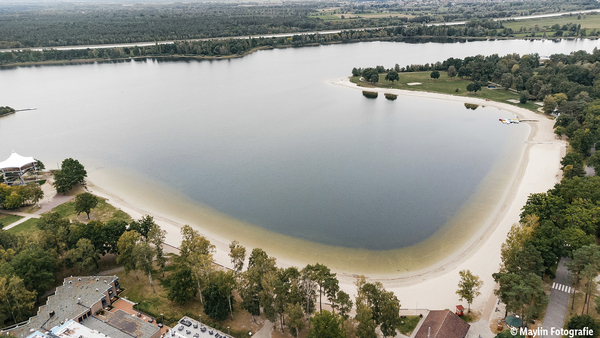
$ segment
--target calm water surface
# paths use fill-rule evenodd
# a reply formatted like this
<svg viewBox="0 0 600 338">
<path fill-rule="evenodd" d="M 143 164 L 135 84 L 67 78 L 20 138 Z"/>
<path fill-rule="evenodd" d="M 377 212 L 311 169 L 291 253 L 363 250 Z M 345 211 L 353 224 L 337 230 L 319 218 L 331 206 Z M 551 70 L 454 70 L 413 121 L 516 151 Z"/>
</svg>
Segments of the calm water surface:
<svg viewBox="0 0 600 338">
<path fill-rule="evenodd" d="M 328 245 L 375 250 L 399 249 L 423 241 L 443 227 L 482 185 L 494 168 L 506 161 L 514 161 L 506 147 L 519 148 L 527 130 L 525 126 L 506 126 L 497 122 L 499 118 L 510 118 L 511 114 L 493 109 L 466 110 L 463 104 L 401 96 L 395 101 L 365 99 L 358 91 L 331 85 L 327 81 L 348 76 L 352 67 L 387 66 L 432 62 L 478 54 L 537 53 L 547 55 L 583 49 L 590 51 L 599 44 L 595 40 L 559 42 L 499 41 L 446 44 L 367 43 L 262 51 L 240 59 L 212 61 L 171 62 L 148 60 L 131 62 L 18 68 L 0 70 L 0 104 L 17 108 L 38 107 L 36 111 L 18 113 L 0 120 L 0 158 L 6 158 L 13 149 L 26 156 L 35 156 L 53 167 L 64 158 L 72 157 L 93 165 L 89 171 L 122 168 L 143 175 L 215 210 L 275 232 Z"/>
</svg>

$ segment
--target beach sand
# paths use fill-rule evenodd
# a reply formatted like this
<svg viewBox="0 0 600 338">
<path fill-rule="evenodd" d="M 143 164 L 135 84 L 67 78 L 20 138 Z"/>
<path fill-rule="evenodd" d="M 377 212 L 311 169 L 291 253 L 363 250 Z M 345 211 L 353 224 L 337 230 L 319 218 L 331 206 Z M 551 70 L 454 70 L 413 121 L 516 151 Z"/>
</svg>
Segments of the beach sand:
<svg viewBox="0 0 600 338">
<path fill-rule="evenodd" d="M 510 112 L 520 119 L 540 120 L 530 124 L 531 130 L 518 165 L 501 200 L 488 220 L 474 236 L 456 249 L 453 254 L 443 258 L 437 257 L 424 269 L 396 273 L 366 273 L 370 281 L 381 281 L 386 288 L 394 292 L 400 300 L 403 309 L 454 309 L 455 305 L 462 304 L 466 306 L 466 302 L 459 302 L 456 292 L 460 270 L 468 269 L 484 281 L 480 296 L 475 299 L 471 309 L 483 310 L 487 302 L 489 309 L 496 300 L 493 296 L 494 283 L 492 273 L 497 272 L 500 264 L 500 248 L 511 226 L 519 220 L 520 210 L 531 193 L 545 192 L 560 180 L 560 160 L 566 151 L 566 142 L 556 138 L 553 132 L 553 121 L 540 114 L 507 104 L 467 97 L 460 97 L 433 93 L 376 88 L 369 88 L 370 91 L 477 104 L 500 109 Z M 260 247 L 262 238 L 266 251 L 275 256 L 279 267 L 295 266 L 302 267 L 309 263 L 344 260 L 345 250 L 337 247 L 334 254 L 328 254 L 326 246 L 299 240 L 287 245 L 285 235 L 270 234 L 256 226 L 237 226 L 231 228 L 231 232 L 223 231 L 231 220 L 221 219 L 208 212 L 198 212 L 197 221 L 193 225 L 216 246 L 215 261 L 221 265 L 231 267 L 228 244 L 235 238 L 246 245 L 248 254 L 254 246 Z M 166 244 L 178 247 L 181 241 L 180 227 L 191 222 L 174 211 L 167 212 L 163 209 L 136 199 L 119 196 L 100 183 L 95 185 L 93 181 L 88 184 L 88 189 L 95 194 L 108 199 L 109 203 L 131 215 L 135 220 L 149 213 L 167 233 Z M 363 261 L 357 263 L 357 270 L 348 269 L 348 263 L 341 268 L 328 264 L 338 275 L 341 289 L 354 296 L 355 292 L 354 280 L 357 272 L 361 274 L 376 259 L 386 259 L 381 253 L 373 254 L 365 252 Z M 363 90 L 346 79 L 329 82 L 333 85 L 344 86 L 356 90 Z M 307 246 L 306 253 L 292 255 L 280 254 L 285 247 L 288 251 Z M 444 245 L 452 247 L 454 243 L 449 239 Z M 390 262 L 401 260 L 401 256 L 393 257 Z M 247 229 L 241 234 L 239 229 Z M 244 241 L 245 236 L 252 239 Z"/>
</svg>

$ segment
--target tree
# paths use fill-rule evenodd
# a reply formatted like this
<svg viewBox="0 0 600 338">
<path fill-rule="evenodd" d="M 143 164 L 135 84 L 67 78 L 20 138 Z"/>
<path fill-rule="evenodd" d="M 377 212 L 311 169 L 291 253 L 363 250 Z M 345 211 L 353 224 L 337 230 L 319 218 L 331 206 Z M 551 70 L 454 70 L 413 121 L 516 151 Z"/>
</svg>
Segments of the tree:
<svg viewBox="0 0 600 338">
<path fill-rule="evenodd" d="M 352 308 L 353 304 L 353 302 L 348 294 L 343 291 L 339 291 L 337 295 L 337 299 L 333 302 L 332 308 L 338 310 L 341 316 L 344 320 L 348 320 L 348 315 L 350 312 Z"/>
<path fill-rule="evenodd" d="M 475 93 L 480 90 L 481 90 L 481 84 L 478 82 L 475 82 L 468 84 L 466 89 L 470 92 L 474 92 Z"/>
<path fill-rule="evenodd" d="M 447 71 L 447 75 L 449 78 L 453 78 L 457 76 L 457 71 L 455 67 L 456 66 L 449 66 Z"/>
<path fill-rule="evenodd" d="M 359 338 L 377 338 L 376 329 L 377 325 L 373 317 L 372 309 L 365 304 L 358 304 L 357 309 L 357 314 L 355 318 L 359 323 L 357 328 L 356 335 Z"/>
<path fill-rule="evenodd" d="M 53 185 L 56 189 L 58 193 L 65 194 L 72 189 L 75 185 L 83 183 L 87 173 L 83 166 L 78 161 L 71 158 L 67 158 L 62 162 L 60 170 L 55 171 L 54 176 L 54 180 Z"/>
<path fill-rule="evenodd" d="M 393 85 L 393 83 L 395 80 L 399 80 L 399 76 L 397 72 L 398 71 L 392 70 L 390 72 L 389 71 L 385 77 L 385 80 L 390 81 L 391 81 Z"/>
<path fill-rule="evenodd" d="M 246 248 L 240 245 L 238 241 L 234 240 L 229 246 L 230 250 L 229 256 L 233 265 L 234 271 L 238 274 L 242 272 L 245 260 L 246 252 Z"/>
<path fill-rule="evenodd" d="M 23 197 L 16 193 L 17 192 L 12 192 L 11 194 L 5 197 L 4 196 L 3 204 L 4 208 L 9 210 L 18 208 L 22 205 L 24 201 Z"/>
<path fill-rule="evenodd" d="M 530 96 L 529 91 L 525 90 L 522 90 L 520 94 L 520 98 L 519 100 L 521 104 L 525 104 L 530 98 Z"/>
<path fill-rule="evenodd" d="M 343 321 L 334 313 L 325 310 L 321 312 L 316 314 L 310 320 L 312 327 L 308 334 L 307 338 L 347 338 L 346 333 L 343 327 Z"/>
<path fill-rule="evenodd" d="M 430 77 L 435 80 L 439 78 L 440 76 L 440 75 L 439 71 L 435 70 L 430 73 Z"/>
<path fill-rule="evenodd" d="M 568 98 L 566 94 L 562 93 L 556 93 L 558 94 L 554 94 L 553 97 L 557 105 L 559 105 L 563 102 L 568 100 Z"/>
<path fill-rule="evenodd" d="M 130 223 L 129 229 L 137 232 L 142 236 L 144 240 L 147 240 L 149 232 L 157 225 L 154 221 L 152 216 L 146 215 L 137 220 Z"/>
<path fill-rule="evenodd" d="M 68 258 L 81 270 L 93 273 L 97 272 L 98 266 L 98 261 L 100 257 L 98 250 L 94 246 L 90 240 L 86 238 L 82 238 L 78 240 L 78 241 L 74 249 L 69 250 L 68 254 Z"/>
<path fill-rule="evenodd" d="M 116 219 L 112 219 L 107 222 L 104 228 L 105 230 L 105 240 L 106 252 L 116 254 L 118 254 L 118 248 L 117 243 L 122 234 L 127 230 L 127 222 L 120 220 Z"/>
<path fill-rule="evenodd" d="M 9 276 L 0 276 L 0 320 L 3 324 L 7 319 L 12 318 L 15 323 L 20 322 L 28 318 L 28 314 L 33 310 L 36 298 L 36 292 L 27 290 L 23 280 L 17 276 L 13 275 Z"/>
<path fill-rule="evenodd" d="M 386 337 L 391 337 L 396 336 L 396 328 L 400 323 L 400 317 L 399 313 L 400 309 L 400 303 L 396 296 L 391 292 L 383 292 L 382 297 L 381 314 L 379 320 L 381 324 L 381 330 L 385 338 Z"/>
<path fill-rule="evenodd" d="M 231 292 L 235 283 L 233 275 L 230 273 L 225 273 L 221 271 L 217 271 L 212 277 L 206 288 L 202 290 L 204 302 L 203 303 L 204 312 L 212 318 L 219 320 L 224 320 L 230 311 Z"/>
<path fill-rule="evenodd" d="M 137 262 L 138 268 L 144 272 L 148 276 L 150 284 L 152 288 L 154 293 L 156 292 L 154 287 L 152 278 L 153 266 L 153 262 L 155 254 L 155 250 L 153 250 L 147 242 L 137 243 L 133 251 L 134 258 Z"/>
<path fill-rule="evenodd" d="M 25 249 L 17 254 L 10 263 L 14 270 L 15 274 L 23 280 L 25 285 L 28 290 L 33 290 L 37 291 L 37 296 L 41 296 L 50 286 L 54 282 L 55 274 L 56 258 L 52 255 L 38 247 L 38 248 Z"/>
<path fill-rule="evenodd" d="M 98 204 L 98 198 L 90 193 L 87 192 L 79 194 L 75 197 L 75 210 L 77 213 L 77 215 L 84 212 L 86 213 L 88 219 L 90 219 L 89 214 L 90 216 L 91 209 L 95 208 Z"/>
<path fill-rule="evenodd" d="M 503 73 L 500 79 L 500 85 L 506 89 L 504 90 L 508 90 L 512 85 L 514 81 L 514 78 L 512 74 L 510 73 Z"/>
<path fill-rule="evenodd" d="M 468 270 L 463 270 L 459 272 L 461 279 L 458 284 L 458 290 L 455 292 L 460 296 L 459 300 L 464 300 L 468 302 L 468 311 L 470 314 L 470 306 L 474 299 L 481 294 L 480 290 L 483 285 L 483 283 L 478 276 L 474 275 Z"/>
<path fill-rule="evenodd" d="M 196 294 L 198 290 L 196 284 L 196 282 L 191 270 L 186 264 L 176 263 L 174 271 L 167 279 L 168 299 L 177 303 L 177 304 L 184 305 L 188 303 Z"/>
<path fill-rule="evenodd" d="M 117 243 L 118 251 L 119 253 L 117 257 L 117 264 L 121 264 L 125 267 L 125 272 L 128 273 L 133 270 L 136 274 L 136 278 L 140 279 L 137 274 L 138 264 L 137 258 L 135 254 L 135 249 L 137 245 L 140 235 L 136 231 L 130 230 L 123 233 L 119 239 Z"/>
<path fill-rule="evenodd" d="M 46 169 L 45 165 L 44 164 L 44 163 L 37 159 L 36 160 L 35 158 L 36 162 L 35 166 L 38 171 L 42 171 Z"/>
<path fill-rule="evenodd" d="M 319 287 L 319 293 L 320 311 L 322 311 L 322 295 L 325 288 L 327 293 L 329 298 L 331 299 L 335 298 L 335 295 L 339 289 L 338 282 L 336 278 L 336 274 L 331 272 L 329 268 L 324 265 L 318 263 L 313 266 L 308 265 L 307 267 L 312 271 L 312 279 L 316 282 Z"/>
<path fill-rule="evenodd" d="M 299 332 L 303 327 L 303 318 L 304 314 L 301 305 L 298 303 L 294 304 L 287 304 L 286 306 L 285 313 L 288 317 L 288 326 L 292 335 L 295 337 L 299 337 Z"/>
<path fill-rule="evenodd" d="M 551 114 L 556 109 L 557 105 L 557 104 L 552 95 L 546 95 L 543 101 L 544 104 L 542 110 L 547 114 Z"/>
<path fill-rule="evenodd" d="M 578 335 L 573 335 L 573 337 L 580 338 L 598 337 L 600 332 L 600 326 L 597 321 L 588 315 L 582 315 L 578 316 L 576 315 L 571 318 L 567 324 L 567 330 L 583 330 L 587 328 L 586 334 Z"/>
<path fill-rule="evenodd" d="M 166 259 L 163 248 L 163 244 L 165 240 L 166 236 L 166 231 L 161 229 L 159 225 L 155 223 L 149 232 L 147 240 L 154 246 L 155 260 L 157 264 L 161 269 L 163 277 L 164 279 L 164 271 L 166 263 Z"/>
</svg>

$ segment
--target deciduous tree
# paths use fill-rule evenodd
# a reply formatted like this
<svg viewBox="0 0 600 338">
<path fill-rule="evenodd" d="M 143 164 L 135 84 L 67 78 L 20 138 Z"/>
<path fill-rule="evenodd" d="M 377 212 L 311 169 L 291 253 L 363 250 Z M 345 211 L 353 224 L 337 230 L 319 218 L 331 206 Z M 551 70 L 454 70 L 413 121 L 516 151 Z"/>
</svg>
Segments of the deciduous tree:
<svg viewBox="0 0 600 338">
<path fill-rule="evenodd" d="M 83 165 L 80 165 L 79 161 L 69 158 L 63 161 L 61 165 L 61 169 L 54 172 L 54 180 L 53 184 L 59 194 L 65 194 L 72 189 L 75 185 L 83 183 L 87 173 Z"/>
<path fill-rule="evenodd" d="M 468 311 L 470 314 L 470 306 L 474 299 L 481 294 L 480 290 L 483 285 L 483 283 L 478 276 L 474 275 L 468 270 L 463 270 L 459 272 L 461 278 L 458 284 L 458 289 L 455 293 L 459 295 L 459 300 L 463 300 L 467 301 L 468 305 Z"/>
<path fill-rule="evenodd" d="M 86 213 L 88 219 L 90 219 L 90 214 L 91 210 L 97 206 L 99 201 L 97 197 L 90 193 L 87 192 L 79 194 L 75 197 L 75 210 L 78 216 L 81 213 Z"/>
</svg>

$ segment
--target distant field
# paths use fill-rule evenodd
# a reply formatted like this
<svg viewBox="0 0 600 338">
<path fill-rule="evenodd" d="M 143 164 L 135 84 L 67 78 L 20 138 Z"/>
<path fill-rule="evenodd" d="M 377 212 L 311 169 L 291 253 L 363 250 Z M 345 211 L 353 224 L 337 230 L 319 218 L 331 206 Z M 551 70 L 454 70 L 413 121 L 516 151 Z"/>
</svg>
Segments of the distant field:
<svg viewBox="0 0 600 338">
<path fill-rule="evenodd" d="M 556 24 L 562 27 L 563 25 L 572 24 L 581 24 L 581 29 L 586 28 L 590 30 L 595 29 L 600 30 L 600 15 L 587 15 L 582 15 L 578 21 L 578 15 L 545 18 L 521 20 L 507 22 L 503 22 L 503 24 L 506 28 L 510 28 L 514 31 L 519 31 L 523 27 L 528 31 L 535 28 L 537 26 L 540 31 L 552 32 L 551 27 Z"/>
<path fill-rule="evenodd" d="M 342 16 L 346 19 L 369 18 L 381 18 L 398 17 L 402 17 L 411 18 L 415 15 L 410 15 L 397 12 L 377 13 L 346 13 L 342 14 L 322 11 L 323 15 L 310 15 L 313 17 L 328 21 L 341 20 Z"/>
<path fill-rule="evenodd" d="M 374 87 L 372 84 L 361 81 L 356 77 L 352 77 L 351 81 L 365 87 L 373 87 L 390 88 L 417 91 L 427 91 L 452 95 L 481 98 L 509 104 L 535 111 L 540 107 L 530 101 L 525 104 L 512 104 L 506 100 L 513 99 L 519 100 L 519 95 L 513 92 L 502 89 L 490 89 L 484 88 L 476 93 L 471 93 L 466 90 L 467 85 L 473 81 L 457 78 L 448 78 L 446 72 L 440 72 L 440 78 L 436 80 L 431 79 L 430 72 L 415 72 L 399 73 L 400 80 L 393 83 L 385 80 L 385 74 L 380 74 L 380 80 Z M 416 81 L 422 84 L 420 85 L 410 86 L 406 83 L 415 83 Z"/>
</svg>

